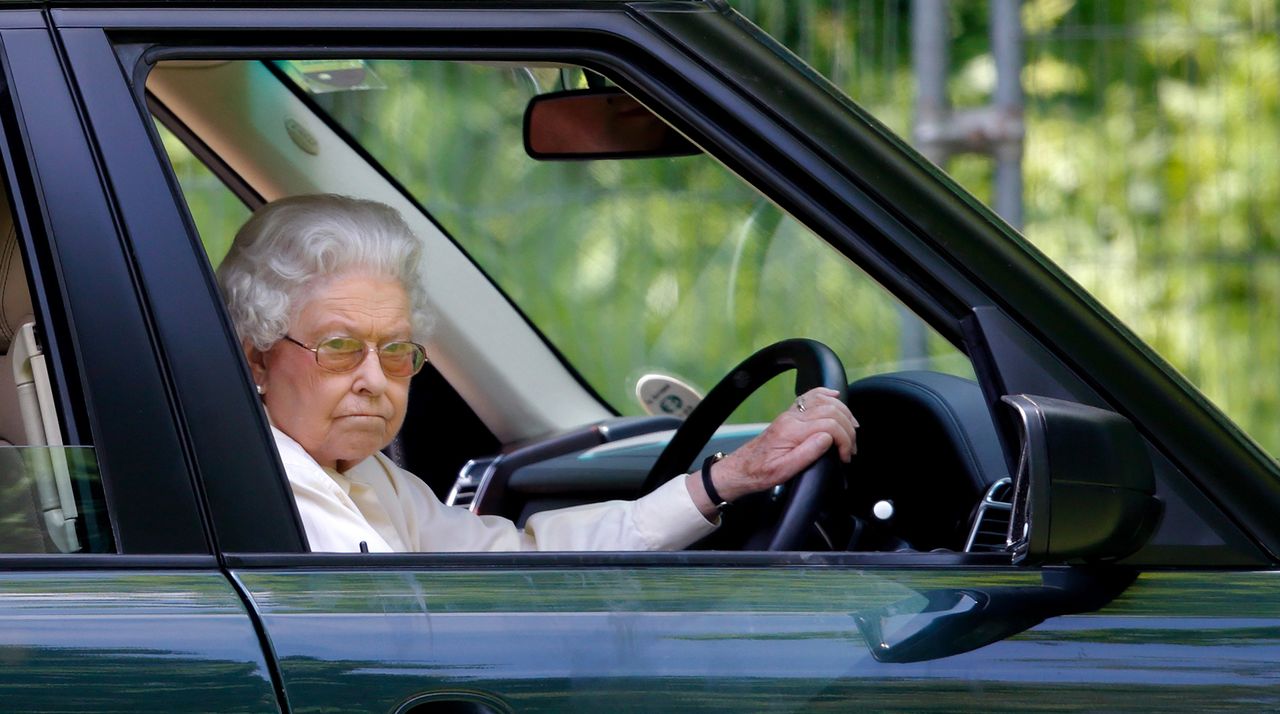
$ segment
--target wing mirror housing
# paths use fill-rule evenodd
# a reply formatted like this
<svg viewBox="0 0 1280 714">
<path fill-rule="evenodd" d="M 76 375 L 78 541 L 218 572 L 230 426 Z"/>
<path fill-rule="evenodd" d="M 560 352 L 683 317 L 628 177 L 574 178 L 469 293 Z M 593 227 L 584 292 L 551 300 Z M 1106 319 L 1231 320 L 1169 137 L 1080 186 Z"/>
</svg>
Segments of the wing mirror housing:
<svg viewBox="0 0 1280 714">
<path fill-rule="evenodd" d="M 1120 567 L 1103 566 L 1098 568 L 1047 568 L 1042 571 L 1042 585 L 1005 586 L 926 590 L 911 598 L 874 610 L 854 614 L 854 619 L 874 659 L 883 663 L 907 663 L 935 660 L 974 650 L 1023 632 L 1052 617 L 1093 611 L 1105 606 L 1124 591 L 1137 577 L 1136 571 Z"/>
<path fill-rule="evenodd" d="M 1154 532 L 1163 508 L 1156 496 L 1153 469 L 1146 442 L 1128 419 L 1111 411 L 1048 397 L 1021 394 L 1004 396 L 1002 400 L 1011 410 L 1020 434 L 1021 451 L 1014 480 L 1013 508 L 1008 539 L 1015 563 L 1031 565 L 1046 563 L 1092 563 L 1118 560 L 1138 550 Z"/>
<path fill-rule="evenodd" d="M 605 88 L 554 92 L 534 97 L 527 106 L 524 117 L 524 143 L 527 154 L 537 160 L 586 160 L 650 158 L 695 155 L 701 150 L 634 98 L 614 86 Z"/>
</svg>

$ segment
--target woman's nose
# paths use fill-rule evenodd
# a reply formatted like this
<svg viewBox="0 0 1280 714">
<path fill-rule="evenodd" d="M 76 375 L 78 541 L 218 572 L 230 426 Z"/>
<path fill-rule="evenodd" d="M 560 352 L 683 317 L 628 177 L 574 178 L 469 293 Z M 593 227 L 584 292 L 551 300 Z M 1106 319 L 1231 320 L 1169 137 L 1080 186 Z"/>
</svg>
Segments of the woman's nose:
<svg viewBox="0 0 1280 714">
<path fill-rule="evenodd" d="M 355 391 L 371 394 L 376 396 L 384 392 L 388 383 L 387 377 L 381 366 L 381 362 L 376 351 L 366 352 L 365 358 L 356 369 L 353 387 Z"/>
</svg>

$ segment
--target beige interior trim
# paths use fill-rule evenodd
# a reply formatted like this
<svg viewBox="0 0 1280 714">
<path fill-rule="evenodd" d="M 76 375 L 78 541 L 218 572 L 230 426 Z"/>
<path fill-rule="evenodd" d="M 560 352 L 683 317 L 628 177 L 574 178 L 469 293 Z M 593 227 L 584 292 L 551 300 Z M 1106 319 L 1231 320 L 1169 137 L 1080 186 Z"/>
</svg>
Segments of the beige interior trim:
<svg viewBox="0 0 1280 714">
<path fill-rule="evenodd" d="M 34 322 L 26 322 L 19 328 L 10 347 L 6 362 L 11 367 L 28 447 L 53 447 L 40 449 L 31 448 L 22 456 L 25 466 L 35 483 L 39 504 L 50 538 L 61 552 L 77 552 L 80 548 L 75 529 L 75 523 L 78 513 L 70 478 L 70 470 L 62 444 L 61 433 L 45 357 L 35 337 Z"/>
</svg>

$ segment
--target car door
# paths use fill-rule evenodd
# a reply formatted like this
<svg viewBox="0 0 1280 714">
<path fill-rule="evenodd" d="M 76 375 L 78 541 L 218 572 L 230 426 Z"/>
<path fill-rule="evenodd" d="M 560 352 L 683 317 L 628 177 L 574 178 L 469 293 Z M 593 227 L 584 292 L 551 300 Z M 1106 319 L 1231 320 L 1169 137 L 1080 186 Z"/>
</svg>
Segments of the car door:
<svg viewBox="0 0 1280 714">
<path fill-rule="evenodd" d="M 1161 385 L 1148 358 L 1007 230 L 891 138 L 720 8 L 694 3 L 602 4 L 565 9 L 555 4 L 498 10 L 486 4 L 392 10 L 325 8 L 302 14 L 285 10 L 67 9 L 53 14 L 127 232 L 210 512 L 219 551 L 257 614 L 290 708 L 425 711 L 466 705 L 474 710 L 819 709 L 1249 707 L 1273 705 L 1278 603 L 1271 584 L 1274 544 L 1252 507 L 1237 506 L 1238 483 L 1267 491 L 1263 466 L 1249 462 L 1203 409 L 1195 418 L 1223 458 L 1246 464 L 1224 476 L 1174 437 L 1190 428 L 1173 413 L 1152 417 L 1142 402 L 1177 401 L 1178 386 Z M 159 60 L 297 57 L 338 58 L 380 53 L 403 56 L 591 63 L 621 79 L 746 181 L 886 287 L 971 359 L 1011 476 L 1025 441 L 1001 397 L 1027 393 L 1113 410 L 1138 424 L 1164 511 L 1154 535 L 1119 565 L 1069 566 L 1064 560 L 1014 565 L 1013 554 L 888 552 L 604 554 L 309 554 L 192 225 L 147 124 L 143 93 L 146 71 Z M 1083 334 L 1104 346 L 1065 352 L 1061 345 Z M 1082 369 L 1117 355 L 1126 361 L 1119 368 Z M 1036 319 L 1056 305 L 1057 322 Z"/>
<path fill-rule="evenodd" d="M 174 422 L 167 382 L 104 183 L 91 135 L 81 123 L 80 99 L 68 83 L 45 14 L 37 10 L 0 11 L 3 184 L 0 213 L 4 228 L 4 378 L 0 393 L 5 422 L 0 458 L 0 542 L 0 706 L 9 711 L 97 710 L 278 711 L 276 695 L 250 612 L 213 554 L 185 449 Z"/>
</svg>

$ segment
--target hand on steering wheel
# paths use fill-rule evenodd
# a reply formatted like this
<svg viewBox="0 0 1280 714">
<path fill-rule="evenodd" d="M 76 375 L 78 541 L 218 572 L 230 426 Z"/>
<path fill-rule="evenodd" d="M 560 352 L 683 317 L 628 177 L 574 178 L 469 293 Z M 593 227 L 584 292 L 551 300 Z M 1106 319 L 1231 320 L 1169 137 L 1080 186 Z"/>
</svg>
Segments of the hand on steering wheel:
<svg viewBox="0 0 1280 714">
<path fill-rule="evenodd" d="M 772 421 L 763 432 L 734 451 L 715 465 L 711 475 L 716 491 L 727 501 L 732 502 L 745 495 L 765 490 L 785 482 L 818 459 L 834 446 L 842 462 L 848 463 L 856 452 L 856 434 L 857 422 L 834 389 L 815 387 L 797 398 L 793 405 Z"/>
<path fill-rule="evenodd" d="M 795 393 L 800 397 L 760 435 L 712 468 L 716 490 L 724 483 L 720 496 L 732 502 L 735 496 L 780 484 L 799 471 L 781 498 L 781 512 L 774 524 L 762 523 L 760 544 L 771 550 L 793 550 L 806 546 L 823 506 L 832 506 L 834 486 L 843 485 L 840 460 L 853 456 L 855 422 L 845 406 L 847 381 L 840 359 L 825 345 L 809 339 L 790 339 L 765 347 L 742 362 L 713 388 L 678 429 L 648 474 L 642 492 L 648 493 L 678 474 L 688 472 L 715 432 L 748 396 L 777 374 L 796 369 Z M 726 480 L 715 472 L 728 463 Z"/>
</svg>

